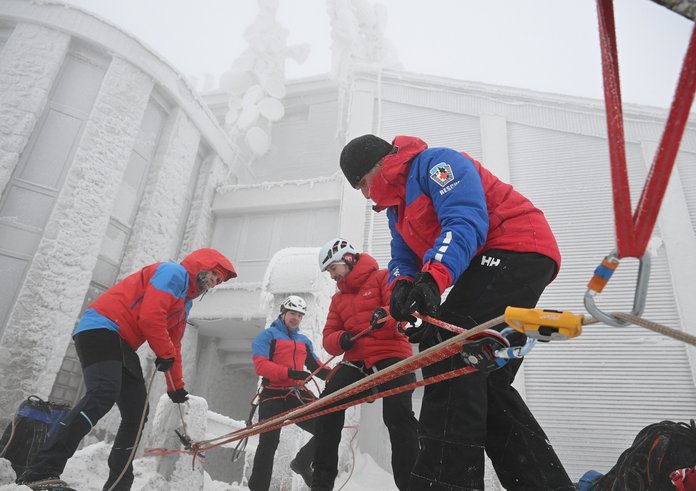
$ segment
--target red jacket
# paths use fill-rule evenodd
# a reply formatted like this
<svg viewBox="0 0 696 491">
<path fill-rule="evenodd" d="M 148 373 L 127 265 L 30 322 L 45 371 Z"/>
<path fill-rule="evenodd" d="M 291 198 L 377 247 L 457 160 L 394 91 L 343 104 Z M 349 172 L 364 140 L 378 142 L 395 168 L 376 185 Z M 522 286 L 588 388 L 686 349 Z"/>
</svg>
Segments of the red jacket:
<svg viewBox="0 0 696 491">
<path fill-rule="evenodd" d="M 509 184 L 501 181 L 478 162 L 466 154 L 446 148 L 429 148 L 425 142 L 415 137 L 397 136 L 392 143 L 399 150 L 385 157 L 370 187 L 370 196 L 380 210 L 387 208 L 389 224 L 392 233 L 390 271 L 392 282 L 398 275 L 413 279 L 418 271 L 426 271 L 432 275 L 442 292 L 456 281 L 474 256 L 490 249 L 500 249 L 519 252 L 534 252 L 548 256 L 560 267 L 561 257 L 555 238 L 543 213 Z"/>
<path fill-rule="evenodd" d="M 181 362 L 181 342 L 192 300 L 200 295 L 195 279 L 199 272 L 212 269 L 219 273 L 224 281 L 236 277 L 236 273 L 230 261 L 216 250 L 204 248 L 192 252 L 180 264 L 169 262 L 156 263 L 145 267 L 121 280 L 101 295 L 89 306 L 73 334 L 91 329 L 104 328 L 114 330 L 136 351 L 146 340 L 158 358 L 176 358 L 170 372 L 174 381 L 173 388 L 167 378 L 168 390 L 184 387 Z"/>
<path fill-rule="evenodd" d="M 375 259 L 366 253 L 361 253 L 357 262 L 349 274 L 337 283 L 339 290 L 332 298 L 323 334 L 323 344 L 326 351 L 333 355 L 344 354 L 343 361 L 364 361 L 367 367 L 371 367 L 375 362 L 389 358 L 406 358 L 412 355 L 412 348 L 406 336 L 398 331 L 396 321 L 391 318 L 380 328 L 358 339 L 353 347 L 346 352 L 340 347 L 339 341 L 342 334 L 347 331 L 353 336 L 370 327 L 370 320 L 375 308 L 382 307 L 388 310 L 389 294 L 387 282 L 388 272 L 384 269 L 380 270 Z"/>
</svg>

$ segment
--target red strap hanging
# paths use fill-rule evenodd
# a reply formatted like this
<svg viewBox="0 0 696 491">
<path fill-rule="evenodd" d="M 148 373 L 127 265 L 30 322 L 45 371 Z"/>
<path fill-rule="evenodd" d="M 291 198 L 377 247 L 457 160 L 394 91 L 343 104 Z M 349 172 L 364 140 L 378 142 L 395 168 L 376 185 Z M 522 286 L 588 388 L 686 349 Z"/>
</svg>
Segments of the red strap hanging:
<svg viewBox="0 0 696 491">
<path fill-rule="evenodd" d="M 597 0 L 606 112 L 614 203 L 614 211 L 618 258 L 631 257 L 640 258 L 644 253 L 653 230 L 659 209 L 666 189 L 696 90 L 696 26 L 694 27 L 665 130 L 653 164 L 649 172 L 643 192 L 635 212 L 632 217 L 625 151 L 625 146 L 614 18 L 612 0 Z"/>
</svg>

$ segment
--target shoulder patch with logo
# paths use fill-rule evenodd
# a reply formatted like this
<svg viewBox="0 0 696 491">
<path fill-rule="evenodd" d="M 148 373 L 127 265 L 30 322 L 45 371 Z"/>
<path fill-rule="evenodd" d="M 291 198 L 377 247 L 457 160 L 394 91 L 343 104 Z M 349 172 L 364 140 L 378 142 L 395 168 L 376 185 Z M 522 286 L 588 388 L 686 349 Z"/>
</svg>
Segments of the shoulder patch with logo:
<svg viewBox="0 0 696 491">
<path fill-rule="evenodd" d="M 449 183 L 455 178 L 450 165 L 444 162 L 441 162 L 430 169 L 429 174 L 431 179 L 435 181 L 438 184 L 443 187 Z"/>
</svg>

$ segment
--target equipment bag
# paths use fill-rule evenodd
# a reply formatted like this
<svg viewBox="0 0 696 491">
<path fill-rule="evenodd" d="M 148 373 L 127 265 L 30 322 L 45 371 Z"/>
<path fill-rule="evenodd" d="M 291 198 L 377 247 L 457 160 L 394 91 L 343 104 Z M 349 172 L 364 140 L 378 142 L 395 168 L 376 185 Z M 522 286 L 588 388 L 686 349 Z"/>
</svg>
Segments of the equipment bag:
<svg viewBox="0 0 696 491">
<path fill-rule="evenodd" d="M 590 491 L 615 491 L 619 490 L 642 491 L 670 491 L 676 489 L 670 476 L 674 471 L 696 465 L 696 426 L 693 419 L 690 424 L 665 421 L 647 426 L 638 433 L 631 447 L 624 451 L 613 468 L 603 476 L 595 471 L 590 471 L 581 478 L 579 489 Z M 688 490 L 692 488 L 682 488 Z"/>
<path fill-rule="evenodd" d="M 11 465 L 17 476 L 22 474 L 40 447 L 52 434 L 56 429 L 58 425 L 70 410 L 70 406 L 45 401 L 33 394 L 21 403 L 13 419 L 5 429 L 0 440 L 0 456 L 10 461 Z"/>
</svg>

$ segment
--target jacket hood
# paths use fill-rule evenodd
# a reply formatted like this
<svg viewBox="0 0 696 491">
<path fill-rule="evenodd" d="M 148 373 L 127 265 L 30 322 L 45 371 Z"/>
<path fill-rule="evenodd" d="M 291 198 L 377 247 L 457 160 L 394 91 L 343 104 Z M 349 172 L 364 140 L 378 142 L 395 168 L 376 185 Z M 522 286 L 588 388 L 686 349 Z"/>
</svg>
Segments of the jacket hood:
<svg viewBox="0 0 696 491">
<path fill-rule="evenodd" d="M 360 253 L 358 260 L 353 267 L 349 274 L 337 283 L 337 286 L 340 291 L 346 293 L 350 293 L 358 291 L 367 280 L 379 267 L 377 262 L 371 255 L 364 253 Z"/>
<path fill-rule="evenodd" d="M 421 138 L 407 136 L 396 136 L 392 143 L 397 151 L 383 158 L 382 164 L 377 172 L 370 188 L 370 198 L 375 202 L 377 211 L 396 205 L 405 199 L 405 189 L 411 160 L 429 147 Z"/>
<path fill-rule="evenodd" d="M 211 248 L 202 248 L 192 252 L 181 261 L 181 265 L 186 269 L 189 274 L 189 287 L 187 293 L 187 298 L 194 298 L 199 294 L 199 290 L 195 280 L 198 274 L 202 271 L 213 271 L 220 275 L 223 282 L 236 277 L 237 275 L 231 262 L 223 254 L 216 250 Z"/>
</svg>

